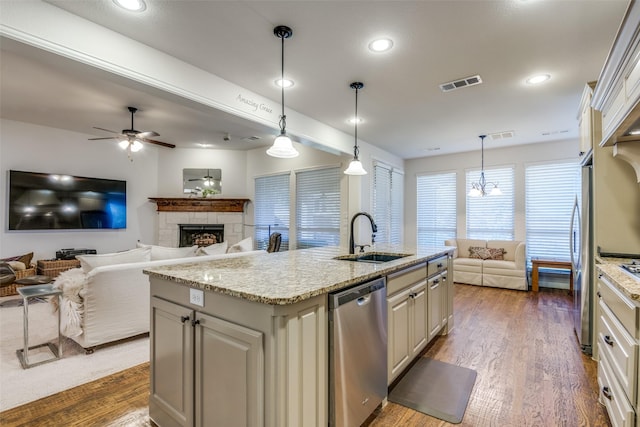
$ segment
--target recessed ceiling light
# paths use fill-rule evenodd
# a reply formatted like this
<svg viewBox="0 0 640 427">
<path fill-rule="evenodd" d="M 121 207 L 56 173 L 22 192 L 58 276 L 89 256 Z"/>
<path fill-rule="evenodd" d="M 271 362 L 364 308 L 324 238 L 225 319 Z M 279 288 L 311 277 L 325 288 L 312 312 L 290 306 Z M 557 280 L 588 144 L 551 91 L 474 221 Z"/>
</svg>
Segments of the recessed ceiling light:
<svg viewBox="0 0 640 427">
<path fill-rule="evenodd" d="M 540 75 L 535 75 L 528 78 L 526 81 L 527 84 L 531 84 L 533 85 L 541 83 L 546 81 L 550 79 L 552 77 L 548 74 L 538 74 Z"/>
<path fill-rule="evenodd" d="M 291 80 L 287 79 L 276 79 L 275 82 L 276 86 L 280 87 L 289 88 L 293 86 L 294 84 L 295 83 Z"/>
<path fill-rule="evenodd" d="M 142 0 L 113 0 L 115 4 L 127 10 L 137 12 L 143 12 L 146 8 L 146 3 Z"/>
<path fill-rule="evenodd" d="M 371 42 L 370 41 L 369 48 L 370 50 L 376 52 L 384 52 L 390 50 L 393 46 L 393 41 L 390 39 L 384 38 L 382 39 L 378 39 Z"/>
</svg>

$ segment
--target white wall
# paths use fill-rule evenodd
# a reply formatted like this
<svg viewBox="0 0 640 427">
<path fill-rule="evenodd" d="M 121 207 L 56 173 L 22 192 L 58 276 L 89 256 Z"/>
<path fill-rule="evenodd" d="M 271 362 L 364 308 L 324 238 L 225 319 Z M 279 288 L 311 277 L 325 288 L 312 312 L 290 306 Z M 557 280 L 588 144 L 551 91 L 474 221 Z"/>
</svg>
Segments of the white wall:
<svg viewBox="0 0 640 427">
<path fill-rule="evenodd" d="M 462 238 L 466 237 L 466 195 L 469 189 L 465 188 L 466 173 L 468 169 L 480 169 L 481 155 L 479 151 L 440 156 L 436 156 L 407 160 L 405 162 L 405 243 L 409 245 L 416 245 L 416 176 L 422 173 L 447 172 L 457 172 L 457 236 Z M 533 144 L 493 149 L 487 149 L 485 143 L 485 169 L 512 165 L 515 169 L 515 229 L 515 240 L 526 240 L 525 209 L 525 166 L 532 163 L 560 160 L 578 160 L 578 139 L 554 142 Z"/>
<path fill-rule="evenodd" d="M 55 250 L 63 248 L 93 248 L 102 253 L 134 248 L 137 240 L 152 241 L 156 224 L 149 220 L 154 217 L 155 205 L 146 199 L 158 193 L 158 148 L 147 148 L 134 154 L 134 162 L 129 161 L 126 154 L 112 141 L 87 141 L 92 136 L 14 121 L 0 120 L 0 157 L 1 201 L 0 220 L 2 227 L 0 234 L 0 257 L 6 257 L 34 251 L 34 260 L 55 258 Z M 127 228 L 122 230 L 108 230 L 90 231 L 86 230 L 34 231 L 8 231 L 7 206 L 8 170 L 44 172 L 123 180 L 127 180 Z"/>
</svg>

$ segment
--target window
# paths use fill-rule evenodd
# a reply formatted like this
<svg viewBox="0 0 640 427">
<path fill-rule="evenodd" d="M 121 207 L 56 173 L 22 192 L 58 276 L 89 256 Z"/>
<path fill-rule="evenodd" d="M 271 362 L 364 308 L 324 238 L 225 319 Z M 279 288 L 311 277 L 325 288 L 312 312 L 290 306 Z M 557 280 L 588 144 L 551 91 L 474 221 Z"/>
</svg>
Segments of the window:
<svg viewBox="0 0 640 427">
<path fill-rule="evenodd" d="M 570 232 L 572 211 L 576 197 L 580 192 L 580 167 L 573 160 L 561 163 L 543 164 L 527 166 L 525 174 L 526 202 L 527 259 L 534 257 L 555 258 L 566 261 L 570 260 Z"/>
<path fill-rule="evenodd" d="M 255 212 L 255 223 L 254 238 L 257 249 L 267 249 L 269 238 L 270 233 L 277 232 L 281 233 L 282 237 L 280 251 L 288 250 L 289 242 L 290 186 L 290 177 L 288 173 L 287 174 L 259 177 L 255 179 L 255 198 L 254 202 Z"/>
<path fill-rule="evenodd" d="M 466 236 L 470 239 L 501 240 L 514 240 L 514 167 L 485 170 L 486 180 L 498 184 L 503 194 L 499 196 L 474 197 L 466 196 Z M 481 171 L 466 171 L 466 193 L 471 187 L 472 183 L 479 180 Z"/>
<path fill-rule="evenodd" d="M 446 239 L 452 239 L 456 237 L 456 172 L 449 173 L 422 175 L 417 177 L 417 242 L 419 246 L 443 246 Z"/>
<path fill-rule="evenodd" d="M 342 174 L 339 167 L 296 172 L 296 248 L 300 249 L 314 247 L 340 245 L 340 220 L 341 216 L 340 207 L 340 180 Z"/>
<path fill-rule="evenodd" d="M 404 188 L 403 173 L 392 167 L 376 161 L 374 165 L 373 180 L 373 186 L 372 209 L 374 219 L 378 228 L 376 235 L 376 242 L 398 244 L 402 243 L 403 190 Z"/>
</svg>

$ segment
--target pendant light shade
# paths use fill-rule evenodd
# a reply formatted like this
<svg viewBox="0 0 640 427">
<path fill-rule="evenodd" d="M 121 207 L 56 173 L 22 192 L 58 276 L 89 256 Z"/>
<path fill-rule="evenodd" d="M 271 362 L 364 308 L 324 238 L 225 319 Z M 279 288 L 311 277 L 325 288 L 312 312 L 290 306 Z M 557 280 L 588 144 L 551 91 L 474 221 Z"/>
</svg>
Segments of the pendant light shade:
<svg viewBox="0 0 640 427">
<path fill-rule="evenodd" d="M 355 90 L 355 118 L 354 123 L 355 128 L 354 139 L 355 139 L 354 146 L 354 157 L 347 169 L 343 172 L 348 175 L 366 175 L 367 173 L 358 157 L 359 153 L 357 133 L 357 126 L 359 121 L 358 112 L 358 91 L 364 87 L 364 84 L 361 82 L 354 82 L 350 84 L 351 88 Z"/>
<path fill-rule="evenodd" d="M 269 156 L 280 158 L 294 158 L 299 155 L 298 151 L 293 147 L 292 141 L 286 133 L 286 121 L 284 95 L 284 83 L 281 87 L 281 97 L 282 113 L 280 117 L 279 128 L 280 126 L 280 135 L 276 137 L 272 146 L 266 151 Z M 281 39 L 281 82 L 284 82 L 284 39 L 292 37 L 292 29 L 286 26 L 278 26 L 274 28 L 274 35 Z"/>
<path fill-rule="evenodd" d="M 503 194 L 499 188 L 497 183 L 491 182 L 487 182 L 485 178 L 484 171 L 484 139 L 487 135 L 480 135 L 481 141 L 481 172 L 479 181 L 473 183 L 469 192 L 467 196 L 474 197 L 483 197 L 487 195 L 494 196 L 498 196 Z M 486 188 L 487 184 L 493 186 L 488 192 Z"/>
</svg>

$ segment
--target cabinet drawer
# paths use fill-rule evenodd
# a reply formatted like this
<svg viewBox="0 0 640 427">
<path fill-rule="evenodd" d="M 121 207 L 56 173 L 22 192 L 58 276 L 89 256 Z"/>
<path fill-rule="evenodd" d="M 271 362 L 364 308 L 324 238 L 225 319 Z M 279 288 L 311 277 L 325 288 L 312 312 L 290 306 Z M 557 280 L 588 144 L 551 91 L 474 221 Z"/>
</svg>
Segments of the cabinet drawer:
<svg viewBox="0 0 640 427">
<path fill-rule="evenodd" d="M 598 338 L 600 354 L 605 353 L 611 368 L 614 374 L 631 402 L 636 402 L 636 382 L 638 345 L 636 340 L 626 331 L 622 325 L 616 318 L 604 302 L 601 299 L 599 303 L 600 309 Z"/>
<path fill-rule="evenodd" d="M 391 274 L 387 277 L 387 296 L 390 296 L 397 292 L 402 290 L 426 278 L 426 266 L 425 262 L 420 264 Z"/>
<path fill-rule="evenodd" d="M 427 266 L 427 276 L 430 277 L 435 274 L 437 274 L 447 269 L 448 256 L 442 256 L 428 261 Z"/>
<path fill-rule="evenodd" d="M 607 360 L 607 356 L 600 353 L 602 356 L 599 361 L 598 372 L 599 400 L 606 407 L 611 423 L 613 427 L 633 427 L 635 420 L 635 414 L 633 409 L 619 385 L 615 379 Z"/>
<path fill-rule="evenodd" d="M 602 275 L 598 275 L 598 289 L 599 295 L 604 301 L 611 311 L 633 338 L 638 339 L 638 331 L 637 324 L 638 310 L 632 302 L 618 290 Z"/>
</svg>

